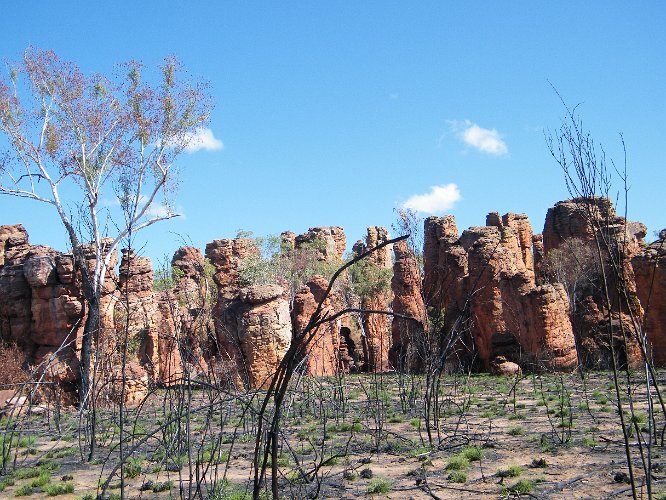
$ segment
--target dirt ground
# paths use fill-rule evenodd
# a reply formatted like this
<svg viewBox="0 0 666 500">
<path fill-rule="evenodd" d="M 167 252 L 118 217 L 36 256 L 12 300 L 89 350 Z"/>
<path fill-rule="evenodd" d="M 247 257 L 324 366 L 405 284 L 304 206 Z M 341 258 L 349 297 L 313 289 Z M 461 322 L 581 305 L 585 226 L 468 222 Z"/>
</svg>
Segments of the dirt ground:
<svg viewBox="0 0 666 500">
<path fill-rule="evenodd" d="M 285 498 L 441 498 L 631 498 L 625 451 L 612 376 L 607 373 L 587 373 L 584 380 L 579 374 L 511 378 L 483 375 L 442 377 L 437 405 L 438 418 L 430 418 L 430 439 L 426 430 L 423 377 L 352 375 L 327 379 L 302 378 L 296 381 L 287 399 L 281 421 L 281 453 L 278 459 L 281 495 Z M 210 392 L 194 391 L 186 417 L 169 422 L 183 404 L 174 392 L 161 389 L 139 409 L 132 409 L 125 430 L 125 451 L 130 450 L 124 490 L 124 498 L 186 498 L 193 495 L 199 482 L 202 498 L 251 498 L 256 422 L 254 412 L 259 406 L 261 392 L 251 402 L 248 395 L 213 398 Z M 120 498 L 120 473 L 109 475 L 119 459 L 117 409 L 99 410 L 97 433 L 98 446 L 91 461 L 82 460 L 79 438 L 81 421 L 73 410 L 62 413 L 59 431 L 52 412 L 1 421 L 7 448 L 12 428 L 14 436 L 5 475 L 0 477 L 0 498 L 42 498 L 54 493 L 61 498 L 93 498 L 102 490 L 97 486 L 109 480 L 105 498 Z M 650 430 L 644 391 L 636 388 L 631 445 L 638 485 L 644 483 L 635 427 L 646 441 Z M 666 457 L 663 446 L 655 445 L 651 451 L 654 496 L 666 491 Z M 655 420 L 659 435 L 664 424 L 662 417 Z"/>
</svg>

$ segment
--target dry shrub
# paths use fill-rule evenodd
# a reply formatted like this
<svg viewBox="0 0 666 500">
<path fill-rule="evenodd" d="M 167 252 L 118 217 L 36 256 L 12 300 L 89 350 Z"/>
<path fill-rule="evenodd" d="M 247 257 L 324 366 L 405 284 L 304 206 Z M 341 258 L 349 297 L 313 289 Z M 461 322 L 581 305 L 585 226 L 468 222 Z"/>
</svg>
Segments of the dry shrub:
<svg viewBox="0 0 666 500">
<path fill-rule="evenodd" d="M 26 358 L 25 353 L 15 344 L 11 344 L 0 340 L 0 366 L 2 366 L 2 370 L 0 370 L 0 385 L 9 385 L 20 384 L 24 382 L 29 378 L 27 373 L 23 368 L 23 364 Z"/>
</svg>

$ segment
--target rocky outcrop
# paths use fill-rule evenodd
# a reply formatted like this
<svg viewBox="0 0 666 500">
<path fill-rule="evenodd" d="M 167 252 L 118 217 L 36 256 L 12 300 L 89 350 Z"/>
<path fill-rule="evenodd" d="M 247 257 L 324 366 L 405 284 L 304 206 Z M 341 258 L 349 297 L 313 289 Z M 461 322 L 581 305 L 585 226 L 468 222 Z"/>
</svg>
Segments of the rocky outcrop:
<svg viewBox="0 0 666 500">
<path fill-rule="evenodd" d="M 558 370 L 568 370 L 575 366 L 575 344 L 571 325 L 568 319 L 566 295 L 562 296 L 558 289 L 536 287 L 530 247 L 532 240 L 531 227 L 525 215 L 508 214 L 502 217 L 492 212 L 487 218 L 488 226 L 468 228 L 458 239 L 454 219 L 450 216 L 443 218 L 433 217 L 426 219 L 425 228 L 424 265 L 426 272 L 424 287 L 427 304 L 444 313 L 444 334 L 461 337 L 453 353 L 459 358 L 465 357 L 464 336 L 468 332 L 485 370 L 495 369 L 506 362 Z M 461 324 L 469 324 L 469 332 L 460 329 Z M 470 323 L 460 322 L 458 318 L 469 318 Z M 549 351 L 553 347 L 558 353 L 552 357 Z M 571 357 L 563 353 L 574 352 L 573 363 Z M 554 302 L 546 304 L 546 298 Z"/>
<path fill-rule="evenodd" d="M 578 238 L 584 241 L 593 241 L 596 229 L 601 228 L 612 237 L 624 239 L 625 226 L 627 231 L 628 249 L 630 256 L 639 251 L 647 231 L 645 226 L 641 223 L 628 221 L 621 217 L 617 216 L 612 200 L 602 197 L 595 197 L 591 198 L 577 198 L 558 202 L 553 207 L 548 209 L 543 232 L 543 240 L 544 250 L 546 254 L 551 250 L 558 247 L 565 239 Z"/>
<path fill-rule="evenodd" d="M 364 354 L 364 371 L 385 371 L 389 369 L 389 352 L 391 348 L 391 318 L 385 314 L 362 313 L 361 318 L 363 326 L 363 333 L 362 342 Z M 361 298 L 361 308 L 365 310 L 387 311 L 391 302 L 391 294 L 389 286 L 383 287 L 384 281 L 389 285 L 385 275 L 392 269 L 392 245 L 387 245 L 369 254 L 361 265 L 365 265 L 366 275 L 360 278 L 369 281 L 376 281 L 375 286 L 365 287 L 369 289 Z M 388 241 L 390 237 L 386 228 L 376 226 L 368 227 L 365 243 L 359 240 L 353 247 L 354 254 L 359 255 Z"/>
<path fill-rule="evenodd" d="M 427 316 L 425 306 L 421 292 L 421 279 L 419 267 L 414 253 L 409 247 L 406 241 L 402 240 L 393 245 L 393 249 L 395 257 L 391 287 L 393 294 L 392 308 L 393 312 L 413 319 L 394 318 L 391 325 L 392 343 L 390 354 L 391 365 L 401 370 L 419 371 L 423 368 L 422 363 L 425 354 L 423 350 L 427 348 L 424 343 L 424 333 L 427 326 Z"/>
<path fill-rule="evenodd" d="M 661 230 L 660 239 L 649 245 L 642 251 L 633 257 L 632 264 L 636 283 L 637 295 L 645 312 L 645 326 L 651 347 L 651 355 L 655 363 L 661 366 L 666 365 L 666 230 Z"/>
<path fill-rule="evenodd" d="M 330 376 L 337 373 L 341 362 L 339 358 L 342 322 L 339 318 L 338 320 L 323 323 L 313 334 L 306 350 L 301 353 L 305 359 L 304 363 L 305 372 L 310 375 L 325 376 Z M 291 313 L 294 341 L 300 343 L 308 340 L 306 328 L 319 303 L 323 299 L 329 284 L 328 280 L 322 276 L 315 275 L 311 278 L 303 289 L 298 292 L 294 299 Z M 322 317 L 336 313 L 336 296 L 330 296 L 324 301 L 321 313 Z M 353 357 L 347 348 L 346 355 Z"/>
<path fill-rule="evenodd" d="M 238 270 L 240 261 L 253 255 L 259 255 L 259 251 L 254 240 L 246 238 L 238 238 L 236 239 L 227 239 L 215 240 L 206 245 L 205 255 L 214 267 L 214 271 L 213 278 L 218 288 L 218 300 L 225 300 L 235 298 L 241 286 L 239 280 Z"/>
<path fill-rule="evenodd" d="M 150 258 L 136 255 L 133 250 L 123 249 L 121 262 L 119 270 L 119 293 L 114 309 L 114 315 L 116 334 L 116 338 L 120 340 L 126 336 L 128 340 L 128 352 L 130 359 L 135 358 L 145 370 L 150 378 L 155 381 L 160 381 L 160 366 L 167 360 L 162 360 L 159 355 L 160 337 L 166 333 L 159 330 L 160 314 L 157 301 L 153 289 L 153 272 Z M 138 374 L 138 367 L 132 374 Z M 144 378 L 140 373 L 139 378 Z"/>
<path fill-rule="evenodd" d="M 306 233 L 296 236 L 294 239 L 295 248 L 300 248 L 309 247 L 317 250 L 319 260 L 329 262 L 341 261 L 346 248 L 346 238 L 343 228 L 332 226 L 330 227 L 317 227 L 308 229 Z"/>
<path fill-rule="evenodd" d="M 637 367 L 641 360 L 641 354 L 636 338 L 636 326 L 642 321 L 643 311 L 638 296 L 631 259 L 641 251 L 646 230 L 643 224 L 627 221 L 616 214 L 612 201 L 606 198 L 596 197 L 592 198 L 579 198 L 558 202 L 547 213 L 543 234 L 544 261 L 548 261 L 550 253 L 560 248 L 566 254 L 561 257 L 565 272 L 568 262 L 577 263 L 584 259 L 586 247 L 590 247 L 591 258 L 596 265 L 596 271 L 587 274 L 576 283 L 575 291 L 569 290 L 569 300 L 572 304 L 572 321 L 578 344 L 580 361 L 587 366 L 597 368 L 607 368 L 611 362 L 611 334 L 619 363 Z M 599 259 L 599 252 L 603 260 L 608 293 L 608 298 L 604 290 Z"/>
<path fill-rule="evenodd" d="M 254 285 L 240 289 L 236 298 L 230 301 L 224 313 L 224 321 L 226 325 L 226 334 L 223 338 L 224 342 L 220 345 L 221 357 L 232 360 L 235 364 L 239 380 L 245 387 L 256 388 L 267 388 L 276 369 L 290 345 L 292 333 L 288 302 L 284 297 L 284 290 L 279 285 Z"/>
<path fill-rule="evenodd" d="M 578 360 L 571 323 L 569 319 L 569 303 L 565 289 L 560 283 L 538 286 L 521 296 L 524 327 L 521 333 L 520 341 L 523 348 L 535 358 L 535 362 L 549 370 L 572 370 L 577 366 Z"/>
<path fill-rule="evenodd" d="M 424 245 L 423 252 L 424 264 L 423 291 L 426 308 L 431 309 L 434 315 L 438 315 L 443 311 L 461 311 L 464 304 L 457 301 L 464 296 L 463 281 L 468 271 L 467 251 L 458 244 L 459 235 L 454 216 L 448 215 L 443 217 L 428 217 L 424 223 Z"/>
<path fill-rule="evenodd" d="M 222 352 L 226 349 L 227 339 L 236 329 L 235 324 L 229 324 L 225 313 L 230 303 L 238 298 L 241 287 L 239 272 L 240 261 L 248 257 L 260 254 L 254 240 L 244 238 L 230 239 L 215 240 L 207 244 L 205 252 L 206 257 L 214 268 L 213 279 L 217 287 L 217 295 L 212 311 L 212 315 L 217 344 Z M 227 350 L 233 350 L 230 346 Z"/>
<path fill-rule="evenodd" d="M 176 315 L 179 321 L 176 322 L 182 343 L 186 348 L 182 350 L 194 374 L 208 371 L 208 361 L 216 354 L 215 341 L 215 332 L 212 314 L 214 295 L 214 285 L 212 281 L 212 267 L 207 262 L 199 249 L 191 247 L 181 247 L 175 252 L 171 262 L 173 271 L 177 275 L 174 289 L 172 294 L 179 310 Z M 174 316 L 174 312 L 169 311 L 169 317 Z M 173 308 L 175 304 L 171 304 L 169 308 Z M 165 299 L 172 300 L 170 296 Z"/>
<path fill-rule="evenodd" d="M 27 349 L 31 344 L 31 326 L 32 320 L 31 303 L 31 288 L 23 273 L 23 263 L 30 249 L 27 232 L 21 224 L 9 226 L 0 226 L 0 337 L 5 340 L 19 345 Z"/>
</svg>

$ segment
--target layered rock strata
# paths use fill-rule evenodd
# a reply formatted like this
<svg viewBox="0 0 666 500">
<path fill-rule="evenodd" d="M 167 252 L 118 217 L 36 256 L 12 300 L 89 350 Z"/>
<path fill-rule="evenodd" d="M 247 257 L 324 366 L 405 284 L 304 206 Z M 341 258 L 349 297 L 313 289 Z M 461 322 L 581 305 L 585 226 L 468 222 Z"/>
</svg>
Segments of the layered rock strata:
<svg viewBox="0 0 666 500">
<path fill-rule="evenodd" d="M 290 346 L 292 333 L 288 302 L 284 297 L 284 290 L 279 285 L 254 285 L 240 289 L 236 297 L 228 303 L 224 313 L 224 322 L 226 326 L 225 345 L 221 346 L 222 354 L 235 364 L 239 380 L 244 386 L 255 389 L 268 387 L 277 367 Z"/>
</svg>

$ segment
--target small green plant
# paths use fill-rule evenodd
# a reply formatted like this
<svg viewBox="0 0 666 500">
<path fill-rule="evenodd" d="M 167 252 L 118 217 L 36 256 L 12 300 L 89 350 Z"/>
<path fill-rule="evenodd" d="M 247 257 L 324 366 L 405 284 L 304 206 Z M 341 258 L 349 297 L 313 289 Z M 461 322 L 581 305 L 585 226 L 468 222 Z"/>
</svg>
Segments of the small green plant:
<svg viewBox="0 0 666 500">
<path fill-rule="evenodd" d="M 50 475 L 47 471 L 43 471 L 35 478 L 30 482 L 30 486 L 33 488 L 41 488 L 50 482 Z"/>
<path fill-rule="evenodd" d="M 63 484 L 52 484 L 47 486 L 44 490 L 48 496 L 56 496 L 66 494 L 70 494 L 74 492 L 74 487 L 73 483 L 65 483 Z"/>
<path fill-rule="evenodd" d="M 482 448 L 478 446 L 469 446 L 462 450 L 461 455 L 466 458 L 469 462 L 480 461 L 483 457 L 484 453 Z"/>
<path fill-rule="evenodd" d="M 139 457 L 132 457 L 127 460 L 124 466 L 124 472 L 126 477 L 130 478 L 134 478 L 141 474 L 142 468 L 143 459 Z"/>
<path fill-rule="evenodd" d="M 447 479 L 449 482 L 456 483 L 463 483 L 467 482 L 467 475 L 465 472 L 457 470 L 458 471 L 453 471 L 448 475 Z"/>
<path fill-rule="evenodd" d="M 20 487 L 15 491 L 14 496 L 18 497 L 31 495 L 34 491 L 32 487 L 27 484 Z"/>
<path fill-rule="evenodd" d="M 152 489 L 153 493 L 158 493 L 162 492 L 169 491 L 173 488 L 173 481 L 168 481 L 164 482 L 159 482 L 154 484 Z"/>
<path fill-rule="evenodd" d="M 523 427 L 521 426 L 513 426 L 508 429 L 507 432 L 510 436 L 520 436 L 524 435 L 525 432 Z"/>
<path fill-rule="evenodd" d="M 385 494 L 391 492 L 393 488 L 393 483 L 391 480 L 384 478 L 374 478 L 369 482 L 367 489 L 367 493 L 371 495 L 378 494 Z"/>
<path fill-rule="evenodd" d="M 6 477 L 1 481 L 0 482 L 0 492 L 4 491 L 7 487 L 12 486 L 16 483 L 12 477 Z"/>
<path fill-rule="evenodd" d="M 534 489 L 535 485 L 533 481 L 523 479 L 519 481 L 513 485 L 508 487 L 509 492 L 515 495 L 525 495 L 531 493 Z"/>
<path fill-rule="evenodd" d="M 449 459 L 446 465 L 446 470 L 465 470 L 469 467 L 470 463 L 468 459 L 462 455 L 455 455 Z"/>
<path fill-rule="evenodd" d="M 505 469 L 500 469 L 496 472 L 496 476 L 502 478 L 514 478 L 520 476 L 523 471 L 522 467 L 518 465 L 511 465 Z"/>
</svg>

